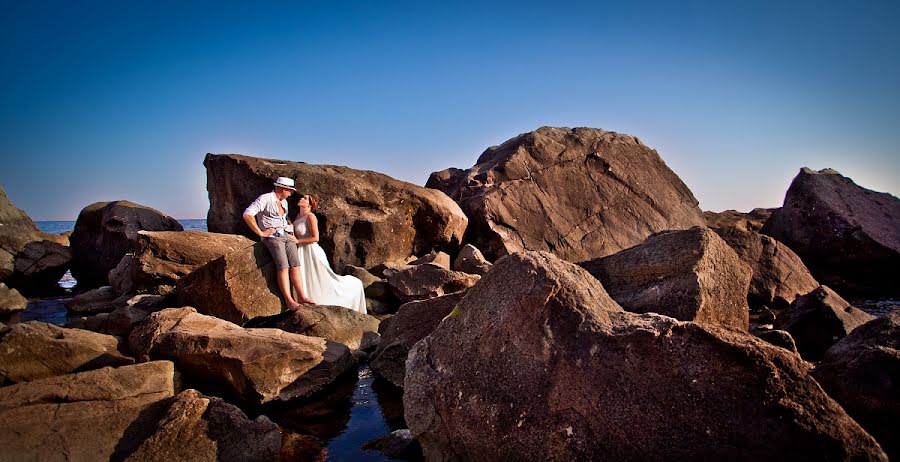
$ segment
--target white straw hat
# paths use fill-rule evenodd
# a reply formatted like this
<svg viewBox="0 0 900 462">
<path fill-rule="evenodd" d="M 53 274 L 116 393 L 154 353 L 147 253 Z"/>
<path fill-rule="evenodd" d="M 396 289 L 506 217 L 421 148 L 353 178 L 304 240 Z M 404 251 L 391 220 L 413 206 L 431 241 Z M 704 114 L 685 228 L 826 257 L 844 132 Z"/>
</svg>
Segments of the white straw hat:
<svg viewBox="0 0 900 462">
<path fill-rule="evenodd" d="M 277 188 L 278 187 L 291 190 L 296 191 L 294 184 L 294 180 L 290 178 L 284 177 L 278 177 L 274 184 Z"/>
</svg>

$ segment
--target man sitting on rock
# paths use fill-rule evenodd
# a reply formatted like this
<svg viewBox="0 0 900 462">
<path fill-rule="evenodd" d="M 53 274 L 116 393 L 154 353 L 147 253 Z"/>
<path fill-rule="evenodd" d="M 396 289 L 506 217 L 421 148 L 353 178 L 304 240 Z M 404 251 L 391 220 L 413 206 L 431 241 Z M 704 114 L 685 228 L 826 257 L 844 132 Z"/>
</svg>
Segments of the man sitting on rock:
<svg viewBox="0 0 900 462">
<path fill-rule="evenodd" d="M 244 211 L 243 218 L 252 231 L 262 238 L 262 242 L 270 252 L 275 263 L 277 271 L 277 282 L 288 309 L 295 310 L 299 309 L 301 305 L 292 297 L 291 284 L 297 291 L 301 303 L 313 303 L 303 292 L 301 281 L 300 262 L 297 250 L 296 240 L 292 234 L 293 230 L 291 223 L 287 219 L 287 199 L 296 190 L 292 179 L 285 177 L 278 177 L 274 184 L 275 190 L 260 196 Z"/>
</svg>

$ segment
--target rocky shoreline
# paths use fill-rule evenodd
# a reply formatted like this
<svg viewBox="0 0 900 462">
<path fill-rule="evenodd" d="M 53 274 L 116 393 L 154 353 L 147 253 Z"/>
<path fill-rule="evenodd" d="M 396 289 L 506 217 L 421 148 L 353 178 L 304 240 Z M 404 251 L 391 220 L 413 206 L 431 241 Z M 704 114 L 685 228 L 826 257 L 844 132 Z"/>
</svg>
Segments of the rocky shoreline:
<svg viewBox="0 0 900 462">
<path fill-rule="evenodd" d="M 384 410 L 385 417 L 408 428 L 386 433 L 358 448 L 401 460 L 617 459 L 876 460 L 900 457 L 893 433 L 900 406 L 900 309 L 891 300 L 900 299 L 900 199 L 862 188 L 833 170 L 802 169 L 786 193 L 783 208 L 703 213 L 687 186 L 667 167 L 658 153 L 631 136 L 596 129 L 543 127 L 486 150 L 472 167 L 435 172 L 424 187 L 395 180 L 381 173 L 232 154 L 207 154 L 208 232 L 186 230 L 166 213 L 126 201 L 96 203 L 82 209 L 72 235 L 45 235 L 0 192 L 0 313 L 9 324 L 0 324 L 0 460 L 56 458 L 154 460 L 188 454 L 199 460 L 327 460 L 323 438 L 337 435 L 333 430 L 304 433 L 296 428 L 346 426 L 346 404 L 361 371 L 370 371 L 402 391 L 402 406 Z M 248 236 L 239 214 L 280 175 L 296 179 L 301 191 L 318 195 L 322 245 L 335 269 L 364 281 L 368 316 L 339 307 L 307 306 L 299 313 L 284 312 L 267 250 Z M 80 294 L 65 303 L 70 321 L 63 327 L 37 321 L 9 322 L 9 314 L 24 309 L 29 298 L 58 295 L 58 279 L 71 268 Z M 865 300 L 869 315 L 846 300 Z M 309 405 L 291 415 L 298 402 Z"/>
</svg>

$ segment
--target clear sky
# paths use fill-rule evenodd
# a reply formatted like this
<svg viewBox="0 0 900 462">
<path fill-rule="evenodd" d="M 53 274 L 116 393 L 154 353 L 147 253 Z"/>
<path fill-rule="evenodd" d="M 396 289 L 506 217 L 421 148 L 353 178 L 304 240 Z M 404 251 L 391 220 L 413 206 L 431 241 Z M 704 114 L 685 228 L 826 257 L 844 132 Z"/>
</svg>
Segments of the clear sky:
<svg viewBox="0 0 900 462">
<path fill-rule="evenodd" d="M 780 206 L 789 183 L 801 167 L 834 168 L 870 189 L 900 194 L 900 11 L 899 1 L 677 1 L 555 2 L 219 1 L 209 2 L 0 0 L 0 182 L 13 202 L 36 220 L 74 220 L 81 209 L 92 202 L 125 199 L 151 206 L 177 218 L 205 218 L 208 207 L 203 159 L 206 152 L 243 154 L 375 170 L 422 186 L 431 172 L 451 167 L 469 168 L 485 148 L 544 125 L 596 127 L 635 135 L 658 152 L 694 193 L 705 211 Z"/>
</svg>

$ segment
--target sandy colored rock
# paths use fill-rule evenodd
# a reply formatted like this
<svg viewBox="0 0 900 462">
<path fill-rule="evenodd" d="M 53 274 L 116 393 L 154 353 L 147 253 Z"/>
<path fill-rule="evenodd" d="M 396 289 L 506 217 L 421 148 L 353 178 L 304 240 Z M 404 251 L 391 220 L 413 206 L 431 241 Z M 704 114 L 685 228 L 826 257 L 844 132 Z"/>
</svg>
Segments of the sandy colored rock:
<svg viewBox="0 0 900 462">
<path fill-rule="evenodd" d="M 176 286 L 175 297 L 178 306 L 191 306 L 196 308 L 198 312 L 214 316 L 241 325 L 256 317 L 277 315 L 286 309 L 277 284 L 275 267 L 268 250 L 260 243 L 250 246 L 214 259 L 178 280 Z"/>
<path fill-rule="evenodd" d="M 134 326 L 146 319 L 149 315 L 148 311 L 131 306 L 127 306 L 117 309 L 109 313 L 102 313 L 92 316 L 71 318 L 65 327 L 82 329 L 100 333 L 122 337 L 127 337 Z"/>
<path fill-rule="evenodd" d="M 173 395 L 173 364 L 167 360 L 114 368 L 107 368 L 37 380 L 31 382 L 0 388 L 0 460 L 62 461 L 67 460 L 120 460 L 142 441 L 141 429 L 161 410 L 160 403 Z"/>
<path fill-rule="evenodd" d="M 535 131 L 519 135 L 498 146 L 487 148 L 469 170 L 450 169 L 432 174 L 425 186 L 443 191 L 458 203 L 470 221 L 464 242 L 474 244 L 490 261 L 520 250 L 547 250 L 568 261 L 577 262 L 610 255 L 639 243 L 655 232 L 674 229 L 684 229 L 705 224 L 696 200 L 688 188 L 665 164 L 656 151 L 644 145 L 636 137 L 592 128 L 566 128 L 542 127 Z"/>
<path fill-rule="evenodd" d="M 404 304 L 390 320 L 388 327 L 383 331 L 381 340 L 370 361 L 370 365 L 373 371 L 398 387 L 403 387 L 406 371 L 406 362 L 409 351 L 419 341 L 431 333 L 446 316 L 450 314 L 466 292 L 458 292 L 422 301 L 415 301 Z"/>
<path fill-rule="evenodd" d="M 25 310 L 27 306 L 28 300 L 24 297 L 15 289 L 8 288 L 4 283 L 0 283 L 0 314 L 6 314 Z"/>
<path fill-rule="evenodd" d="M 719 324 L 746 330 L 749 326 L 749 308 L 746 302 L 751 270 L 724 241 L 710 229 L 697 227 L 687 230 L 667 232 L 654 235 L 641 244 L 613 255 L 580 264 L 600 281 L 613 299 L 626 310 L 639 313 L 653 312 L 673 317 L 680 320 Z"/>
<path fill-rule="evenodd" d="M 118 350 L 118 341 L 115 337 L 78 329 L 65 328 L 38 321 L 30 321 L 9 326 L 9 330 L 0 339 L 0 384 L 17 383 L 109 366 L 118 366 L 132 364 L 134 360 L 121 354 Z"/>
<path fill-rule="evenodd" d="M 401 270 L 388 272 L 386 281 L 394 295 L 402 302 L 407 302 L 415 300 L 423 300 L 460 291 L 470 287 L 478 281 L 481 276 L 455 271 L 451 271 L 432 263 L 411 266 Z"/>
<path fill-rule="evenodd" d="M 404 390 L 405 418 L 412 433 L 421 444 L 427 460 L 800 460 L 887 460 L 877 443 L 808 375 L 809 364 L 797 356 L 742 332 L 710 324 L 681 322 L 665 316 L 624 312 L 605 292 L 602 286 L 582 269 L 544 252 L 526 252 L 498 260 L 493 270 L 467 292 L 456 311 L 410 351 Z"/>
<path fill-rule="evenodd" d="M 115 201 L 113 202 L 98 202 L 85 207 L 79 214 L 70 238 L 73 259 L 71 265 L 71 272 L 81 288 L 92 288 L 109 285 L 108 275 L 128 252 L 132 252 L 136 247 L 137 233 L 142 230 L 153 231 L 182 231 L 183 227 L 175 219 L 149 207 L 127 201 Z"/>
<path fill-rule="evenodd" d="M 305 305 L 300 310 L 287 314 L 273 326 L 284 331 L 314 337 L 320 337 L 330 341 L 340 343 L 352 349 L 365 349 L 367 341 L 371 341 L 367 335 L 377 334 L 380 321 L 376 317 L 338 306 L 316 305 Z"/>
<path fill-rule="evenodd" d="M 363 287 L 366 288 L 376 281 L 380 281 L 381 279 L 374 275 L 364 268 L 358 267 L 351 265 L 345 265 L 343 273 L 345 275 L 351 275 L 357 278 L 363 283 Z"/>
<path fill-rule="evenodd" d="M 247 402 L 262 403 L 277 400 L 285 401 L 309 395 L 324 388 L 355 365 L 346 346 L 320 338 L 289 333 L 278 329 L 247 329 L 215 317 L 199 314 L 192 307 L 166 309 L 152 314 L 148 320 L 132 330 L 129 339 L 130 350 L 143 359 L 167 359 L 174 362 L 179 371 L 194 381 L 211 383 L 225 388 Z"/>
<path fill-rule="evenodd" d="M 410 263 L 412 265 L 418 265 L 422 264 L 429 263 L 435 264 L 445 269 L 450 270 L 450 257 L 447 253 L 443 252 L 432 251 L 432 252 L 415 260 Z"/>
<path fill-rule="evenodd" d="M 786 308 L 799 296 L 810 292 L 819 286 L 802 261 L 794 252 L 785 245 L 770 237 L 751 230 L 743 230 L 734 226 L 715 229 L 716 233 L 731 247 L 744 262 L 750 266 L 752 272 L 748 295 L 748 302 L 755 307 L 763 305 L 779 308 Z"/>
<path fill-rule="evenodd" d="M 897 424 L 900 420 L 900 309 L 896 309 L 886 315 L 859 326 L 829 349 L 813 374 L 825 390 L 864 428 L 876 438 L 891 458 L 897 460 L 900 456 L 900 442 L 897 437 Z"/>
<path fill-rule="evenodd" d="M 778 328 L 789 332 L 795 340 L 798 350 L 803 358 L 812 361 L 818 361 L 830 347 L 857 327 L 875 318 L 853 306 L 828 287 L 821 286 L 810 293 L 797 298 L 791 306 L 782 312 L 776 322 Z"/>
<path fill-rule="evenodd" d="M 207 154 L 204 165 L 207 169 L 207 188 L 209 192 L 210 206 L 207 222 L 209 231 L 215 232 L 241 234 L 252 237 L 250 230 L 242 219 L 242 213 L 256 197 L 273 190 L 273 180 L 280 176 L 293 178 L 300 192 L 316 195 L 320 200 L 316 214 L 319 220 L 320 242 L 329 258 L 333 268 L 342 268 L 348 264 L 367 268 L 381 262 L 403 259 L 410 255 L 423 255 L 433 250 L 456 249 L 462 239 L 468 220 L 457 204 L 440 192 L 397 180 L 376 172 L 359 170 L 339 166 L 317 165 L 289 161 L 257 158 L 233 154 L 225 155 Z M 298 212 L 296 195 L 289 200 L 289 217 L 293 218 Z"/>
<path fill-rule="evenodd" d="M 210 261 L 226 254 L 252 246 L 254 242 L 243 236 L 195 231 L 139 231 L 136 237 L 136 251 L 125 256 L 110 274 L 110 282 L 117 294 L 136 293 L 167 294 L 173 290 L 177 280 Z"/>
<path fill-rule="evenodd" d="M 486 260 L 481 252 L 477 248 L 470 244 L 466 244 L 460 251 L 453 263 L 453 270 L 472 274 L 483 275 L 489 271 L 492 266 L 490 262 Z"/>
<path fill-rule="evenodd" d="M 784 206 L 773 213 L 760 231 L 786 244 L 801 257 L 815 278 L 822 284 L 831 287 L 844 296 L 900 296 L 900 220 L 900 200 L 891 194 L 875 192 L 856 185 L 852 180 L 831 169 L 816 171 L 804 167 L 793 180 L 785 196 Z"/>
<path fill-rule="evenodd" d="M 759 232 L 765 222 L 776 209 L 756 208 L 747 213 L 739 212 L 735 210 L 728 210 L 721 212 L 717 212 L 705 211 L 702 213 L 708 228 L 717 229 L 733 227 L 746 231 L 754 231 Z"/>
</svg>

